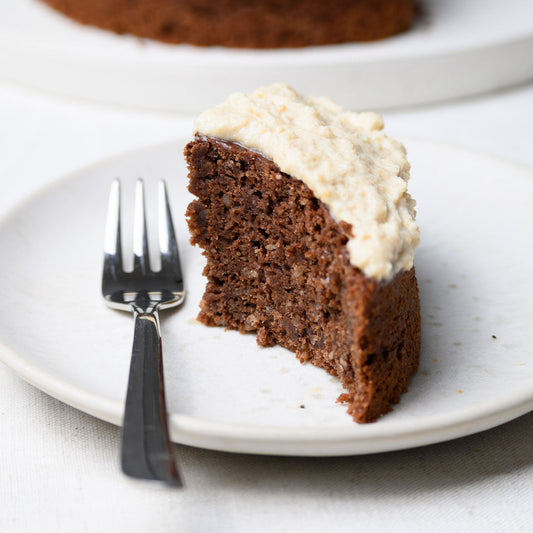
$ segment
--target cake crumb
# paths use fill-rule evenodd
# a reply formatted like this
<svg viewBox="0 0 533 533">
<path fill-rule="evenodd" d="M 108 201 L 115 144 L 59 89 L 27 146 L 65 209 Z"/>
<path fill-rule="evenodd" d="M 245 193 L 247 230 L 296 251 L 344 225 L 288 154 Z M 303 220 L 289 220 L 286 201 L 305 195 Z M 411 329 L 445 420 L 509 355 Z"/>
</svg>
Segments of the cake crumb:
<svg viewBox="0 0 533 533">
<path fill-rule="evenodd" d="M 463 394 L 463 390 L 459 389 L 458 392 L 459 394 Z"/>
<path fill-rule="evenodd" d="M 346 403 L 350 402 L 351 398 L 349 394 L 345 393 L 343 393 L 337 398 L 336 403 Z"/>
</svg>

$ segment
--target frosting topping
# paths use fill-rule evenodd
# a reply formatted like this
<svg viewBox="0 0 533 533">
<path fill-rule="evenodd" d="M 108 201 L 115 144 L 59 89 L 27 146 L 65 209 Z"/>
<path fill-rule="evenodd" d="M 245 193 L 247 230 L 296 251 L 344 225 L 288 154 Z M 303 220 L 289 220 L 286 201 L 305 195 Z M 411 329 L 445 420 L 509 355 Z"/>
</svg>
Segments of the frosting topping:
<svg viewBox="0 0 533 533">
<path fill-rule="evenodd" d="M 203 112 L 195 122 L 195 129 L 198 134 L 238 143 L 257 151 L 277 164 L 281 171 L 303 181 L 328 208 L 335 219 L 351 224 L 353 234 L 347 244 L 351 263 L 362 270 L 366 276 L 378 280 L 390 280 L 399 270 L 409 270 L 413 265 L 414 252 L 419 242 L 419 230 L 415 220 L 415 202 L 407 192 L 410 167 L 402 144 L 386 136 L 383 132 L 384 123 L 379 115 L 369 112 L 359 113 L 347 111 L 327 98 L 311 98 L 303 96 L 287 85 L 278 83 L 267 87 L 263 87 L 248 95 L 240 93 L 233 94 L 224 102 Z"/>
</svg>

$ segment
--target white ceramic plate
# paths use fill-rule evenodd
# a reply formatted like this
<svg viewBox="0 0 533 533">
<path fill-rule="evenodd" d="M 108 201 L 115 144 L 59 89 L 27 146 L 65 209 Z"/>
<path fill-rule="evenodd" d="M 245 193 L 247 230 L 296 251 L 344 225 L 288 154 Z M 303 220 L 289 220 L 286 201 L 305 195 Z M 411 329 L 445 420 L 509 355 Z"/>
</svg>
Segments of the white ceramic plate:
<svg viewBox="0 0 533 533">
<path fill-rule="evenodd" d="M 406 143 L 414 169 L 410 189 L 418 201 L 422 241 L 416 257 L 423 316 L 423 341 L 420 369 L 396 410 L 371 425 L 356 425 L 335 400 L 342 391 L 338 381 L 315 367 L 298 363 L 293 354 L 281 348 L 257 348 L 254 336 L 205 327 L 194 320 L 204 285 L 201 254 L 190 246 L 183 213 L 189 201 L 182 152 L 186 139 L 172 144 L 150 147 L 84 168 L 40 191 L 7 214 L 0 224 L 0 301 L 2 305 L 0 325 L 0 357 L 24 379 L 66 403 L 115 424 L 120 424 L 128 371 L 132 334 L 132 316 L 107 309 L 100 297 L 101 250 L 108 191 L 112 179 L 119 175 L 124 181 L 123 197 L 127 202 L 133 198 L 133 181 L 141 175 L 148 180 L 148 205 L 155 208 L 153 180 L 165 176 L 169 185 L 188 290 L 187 302 L 179 311 L 162 314 L 166 379 L 172 438 L 177 442 L 226 451 L 303 455 L 336 455 L 378 452 L 432 443 L 476 432 L 500 424 L 533 409 L 533 289 L 529 267 L 533 262 L 533 238 L 530 230 L 533 172 L 511 163 L 452 147 L 416 141 Z"/>
<path fill-rule="evenodd" d="M 0 0 L 0 76 L 31 86 L 61 94 L 103 102 L 153 109 L 195 112 L 216 103 L 232 92 L 253 90 L 257 86 L 283 80 L 308 95 L 328 95 L 352 110 L 411 105 L 474 94 L 512 85 L 533 78 L 533 20 L 530 0 L 479 0 L 420 0 L 427 14 L 408 32 L 379 42 L 340 45 L 294 50 L 253 51 L 216 48 L 202 49 L 186 46 L 170 46 L 117 35 L 77 24 L 34 0 Z"/>
</svg>

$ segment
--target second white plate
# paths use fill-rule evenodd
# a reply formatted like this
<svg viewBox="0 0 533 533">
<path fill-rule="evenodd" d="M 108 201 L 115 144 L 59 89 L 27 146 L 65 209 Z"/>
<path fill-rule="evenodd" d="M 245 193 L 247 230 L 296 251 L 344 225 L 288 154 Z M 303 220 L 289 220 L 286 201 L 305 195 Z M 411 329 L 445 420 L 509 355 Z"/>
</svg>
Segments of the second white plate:
<svg viewBox="0 0 533 533">
<path fill-rule="evenodd" d="M 185 138 L 170 145 L 150 147 L 84 168 L 42 190 L 11 211 L 0 223 L 0 300 L 2 304 L 0 327 L 0 358 L 24 379 L 68 404 L 113 423 L 120 424 L 126 386 L 132 337 L 132 317 L 106 308 L 100 296 L 103 229 L 110 182 L 117 176 L 123 179 L 125 200 L 132 200 L 134 180 L 141 175 L 148 181 L 147 204 L 154 207 L 155 180 L 164 176 L 169 184 L 188 292 L 185 307 L 162 315 L 166 379 L 172 438 L 177 442 L 225 451 L 301 455 L 335 455 L 379 452 L 437 442 L 492 427 L 533 409 L 533 293 L 529 267 L 533 262 L 530 204 L 533 197 L 533 172 L 507 162 L 456 148 L 416 141 L 406 143 L 413 166 L 410 188 L 418 203 L 422 242 L 416 256 L 423 320 L 423 340 L 420 369 L 396 410 L 373 424 L 357 425 L 335 400 L 342 390 L 337 380 L 311 365 L 300 365 L 293 354 L 279 347 L 264 349 L 256 347 L 255 337 L 203 326 L 194 320 L 204 285 L 201 254 L 189 245 L 184 213 L 191 196 L 186 191 L 186 172 L 181 154 Z"/>
<path fill-rule="evenodd" d="M 328 95 L 345 107 L 358 110 L 418 104 L 469 95 L 501 88 L 533 78 L 533 20 L 530 0 L 506 0 L 505 5 L 499 0 L 421 0 L 426 15 L 408 32 L 382 41 L 290 50 L 254 51 L 167 45 L 114 34 L 81 25 L 62 16 L 36 0 L 0 0 L 0 76 L 55 93 L 114 104 L 193 113 L 217 103 L 234 91 L 250 91 L 261 85 L 283 80 L 307 95 Z"/>
</svg>

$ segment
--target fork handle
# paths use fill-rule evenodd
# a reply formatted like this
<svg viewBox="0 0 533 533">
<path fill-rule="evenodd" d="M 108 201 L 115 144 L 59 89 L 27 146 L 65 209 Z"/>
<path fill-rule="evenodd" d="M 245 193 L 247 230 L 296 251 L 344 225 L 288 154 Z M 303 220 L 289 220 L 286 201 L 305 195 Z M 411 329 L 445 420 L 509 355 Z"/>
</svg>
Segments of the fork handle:
<svg viewBox="0 0 533 533">
<path fill-rule="evenodd" d="M 135 312 L 134 338 L 122 433 L 122 450 L 121 455 L 122 469 L 124 473 L 135 478 L 160 480 L 177 485 L 182 485 L 175 463 L 168 432 L 164 390 L 161 338 L 157 310 L 151 312 Z"/>
</svg>

